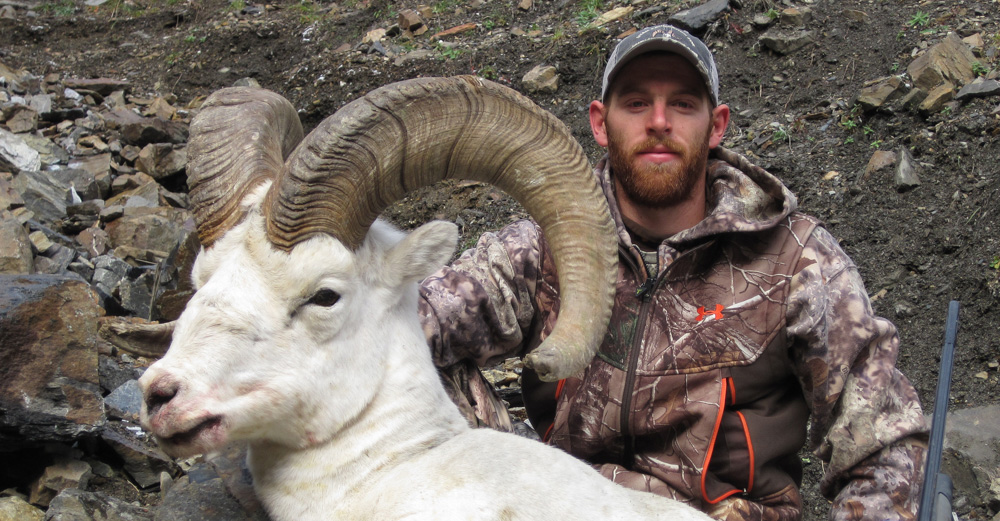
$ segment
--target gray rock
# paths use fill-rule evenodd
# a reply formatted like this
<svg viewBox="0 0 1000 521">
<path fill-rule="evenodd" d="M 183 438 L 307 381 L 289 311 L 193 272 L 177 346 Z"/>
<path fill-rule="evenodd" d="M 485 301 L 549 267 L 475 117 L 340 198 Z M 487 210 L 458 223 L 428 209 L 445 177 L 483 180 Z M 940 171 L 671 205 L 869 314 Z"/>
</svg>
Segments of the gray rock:
<svg viewBox="0 0 1000 521">
<path fill-rule="evenodd" d="M 132 362 L 128 362 L 109 356 L 101 355 L 99 361 L 99 375 L 101 388 L 110 392 L 116 390 L 130 381 L 136 380 L 143 374 L 143 370 L 135 366 Z"/>
<path fill-rule="evenodd" d="M 28 274 L 34 272 L 34 263 L 29 235 L 22 224 L 14 217 L 0 218 L 0 274 Z"/>
<path fill-rule="evenodd" d="M 775 32 L 773 30 L 761 36 L 759 40 L 763 46 L 779 54 L 784 55 L 793 53 L 812 43 L 814 39 L 812 31 L 799 31 L 791 33 L 783 32 Z"/>
<path fill-rule="evenodd" d="M 62 83 L 67 87 L 74 90 L 82 90 L 93 91 L 103 96 L 109 95 L 116 91 L 121 90 L 127 91 L 130 87 L 129 81 L 106 78 L 85 79 L 75 78 L 65 78 Z"/>
<path fill-rule="evenodd" d="M 678 12 L 671 16 L 667 21 L 670 23 L 691 32 L 701 32 L 711 23 L 729 8 L 729 0 L 710 0 L 695 7 Z"/>
<path fill-rule="evenodd" d="M 24 201 L 26 207 L 34 213 L 37 219 L 48 224 L 58 222 L 66 213 L 66 206 L 69 195 L 69 185 L 64 183 L 59 179 L 48 172 L 32 171 L 23 171 L 14 178 L 13 185 Z"/>
<path fill-rule="evenodd" d="M 40 163 L 40 169 L 43 170 L 55 164 L 65 164 L 70 158 L 69 153 L 48 138 L 34 134 L 28 133 L 19 136 L 26 144 L 39 153 Z"/>
<path fill-rule="evenodd" d="M 978 78 L 960 89 L 955 98 L 961 100 L 979 97 L 987 97 L 1000 95 L 1000 82 L 994 79 Z"/>
<path fill-rule="evenodd" d="M 193 229 L 189 220 L 192 216 L 187 210 L 165 207 L 142 208 L 138 207 L 126 207 L 124 216 L 106 225 L 105 230 L 110 238 L 113 245 L 126 245 L 130 248 L 159 252 L 171 252 L 192 233 Z"/>
<path fill-rule="evenodd" d="M 245 448 L 232 446 L 204 461 L 195 464 L 185 476 L 178 478 L 168 490 L 162 503 L 158 508 L 154 519 L 158 521 L 199 521 L 206 519 L 221 521 L 265 521 L 269 519 L 253 492 L 250 477 L 245 462 Z"/>
<path fill-rule="evenodd" d="M 38 152 L 29 146 L 23 139 L 7 130 L 0 128 L 0 169 L 13 169 L 14 172 L 29 171 L 38 171 L 41 167 L 41 161 Z"/>
<path fill-rule="evenodd" d="M 100 492 L 90 492 L 77 489 L 66 489 L 52 500 L 46 515 L 46 521 L 150 521 L 153 517 L 150 509 L 132 504 Z"/>
<path fill-rule="evenodd" d="M 897 191 L 902 192 L 907 191 L 920 185 L 921 183 L 918 174 L 919 167 L 909 151 L 905 146 L 900 146 L 899 153 L 898 166 L 895 172 L 894 180 Z"/>
<path fill-rule="evenodd" d="M 0 172 L 0 212 L 7 210 L 24 206 L 24 202 L 20 195 L 13 186 L 13 176 L 8 172 Z"/>
<path fill-rule="evenodd" d="M 72 441 L 83 435 L 97 433 L 106 422 L 97 369 L 97 317 L 102 314 L 97 297 L 88 284 L 68 277 L 44 275 L 16 276 L 0 274 L 0 361 L 0 438 L 0 443 L 20 444 L 43 441 Z"/>
<path fill-rule="evenodd" d="M 106 443 L 122 458 L 125 471 L 140 488 L 149 488 L 159 484 L 161 471 L 171 474 L 176 474 L 181 471 L 175 462 L 160 449 L 152 439 L 139 426 L 125 422 L 113 421 L 108 423 L 101 433 L 101 439 Z"/>
<path fill-rule="evenodd" d="M 804 8 L 791 7 L 785 9 L 781 12 L 779 20 L 782 25 L 799 28 L 806 26 L 812 19 L 812 13 L 811 9 L 803 7 Z"/>
<path fill-rule="evenodd" d="M 126 280 L 132 267 L 124 261 L 112 255 L 102 255 L 93 259 L 95 269 L 92 281 L 97 288 L 108 295 L 110 295 L 115 291 L 122 280 Z"/>
<path fill-rule="evenodd" d="M 992 405 L 949 412 L 947 420 L 945 442 L 945 449 L 941 470 L 953 479 L 955 497 L 964 496 L 977 504 L 1000 505 L 1000 453 L 996 450 L 1000 445 L 1000 406 Z"/>
</svg>

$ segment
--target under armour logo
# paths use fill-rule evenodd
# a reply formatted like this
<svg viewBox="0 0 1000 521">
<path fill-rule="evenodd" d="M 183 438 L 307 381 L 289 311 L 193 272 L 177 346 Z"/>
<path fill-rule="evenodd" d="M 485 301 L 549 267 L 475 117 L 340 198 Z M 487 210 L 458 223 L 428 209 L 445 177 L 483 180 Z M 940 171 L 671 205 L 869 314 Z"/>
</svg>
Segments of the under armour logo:
<svg viewBox="0 0 1000 521">
<path fill-rule="evenodd" d="M 717 304 L 714 311 L 706 311 L 705 306 L 700 306 L 697 311 L 698 311 L 697 321 L 701 321 L 710 316 L 717 320 L 722 319 L 723 315 L 722 312 L 724 308 L 721 304 Z"/>
</svg>

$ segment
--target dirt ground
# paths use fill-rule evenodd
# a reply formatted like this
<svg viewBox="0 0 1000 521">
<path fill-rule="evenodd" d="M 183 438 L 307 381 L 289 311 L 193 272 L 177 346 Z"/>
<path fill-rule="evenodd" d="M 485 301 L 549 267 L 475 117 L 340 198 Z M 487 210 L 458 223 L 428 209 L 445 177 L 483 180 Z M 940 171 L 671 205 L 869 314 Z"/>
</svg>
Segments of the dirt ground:
<svg viewBox="0 0 1000 521">
<path fill-rule="evenodd" d="M 919 390 L 926 411 L 932 411 L 948 302 L 957 299 L 962 307 L 950 407 L 956 409 L 1000 403 L 997 364 L 1000 353 L 1000 241 L 1000 117 L 997 97 L 971 100 L 926 117 L 902 109 L 866 113 L 854 108 L 854 99 L 867 81 L 904 72 L 915 51 L 937 42 L 950 30 L 963 37 L 979 33 L 995 53 L 979 57 L 986 70 L 997 68 L 995 48 L 1000 42 L 1000 5 L 995 0 L 935 1 L 806 0 L 793 5 L 811 9 L 815 43 L 785 57 L 763 49 L 752 17 L 786 8 L 794 3 L 742 0 L 703 34 L 718 56 L 724 101 L 732 107 L 733 119 L 725 145 L 743 153 L 783 179 L 799 197 L 800 208 L 821 218 L 860 267 L 877 311 L 897 323 L 902 341 L 898 365 Z M 665 22 L 670 14 L 699 2 L 633 3 L 637 12 L 659 5 L 664 9 L 640 19 L 627 17 L 598 30 L 580 31 L 580 21 L 590 14 L 629 4 L 595 0 L 536 0 L 530 10 L 519 9 L 512 0 L 441 0 L 429 6 L 428 33 L 412 38 L 389 36 L 376 46 L 360 43 L 368 30 L 391 27 L 402 9 L 417 9 L 419 4 L 384 0 L 325 2 L 281 0 L 265 5 L 217 0 L 123 2 L 116 0 L 94 7 L 67 1 L 30 4 L 39 17 L 25 17 L 25 3 L 15 2 L 16 19 L 0 19 L 0 62 L 41 75 L 53 73 L 68 77 L 128 79 L 133 95 L 174 95 L 180 107 L 247 76 L 291 99 L 309 129 L 345 103 L 385 83 L 418 76 L 477 74 L 520 89 L 522 77 L 537 64 L 555 65 L 561 78 L 557 92 L 528 94 L 569 126 L 594 161 L 601 157 L 587 126 L 586 107 L 598 90 L 604 61 L 620 34 L 634 27 Z M 466 246 L 483 230 L 496 228 L 523 214 L 514 202 L 493 190 L 479 185 L 455 184 L 420 192 L 389 210 L 389 218 L 406 227 L 437 217 L 459 221 Z M 891 173 L 880 172 L 863 181 L 858 178 L 875 149 L 894 151 L 906 146 L 920 164 L 922 185 L 905 193 L 895 190 Z M 473 22 L 472 31 L 432 43 L 435 32 Z M 825 502 L 812 492 L 807 518 L 825 509 Z M 820 472 L 818 462 L 806 468 L 811 480 Z M 856 21 L 851 10 L 865 12 L 865 21 Z M 413 57 L 418 50 L 429 50 L 429 57 Z M 974 510 L 965 516 L 986 516 L 987 512 Z"/>
</svg>

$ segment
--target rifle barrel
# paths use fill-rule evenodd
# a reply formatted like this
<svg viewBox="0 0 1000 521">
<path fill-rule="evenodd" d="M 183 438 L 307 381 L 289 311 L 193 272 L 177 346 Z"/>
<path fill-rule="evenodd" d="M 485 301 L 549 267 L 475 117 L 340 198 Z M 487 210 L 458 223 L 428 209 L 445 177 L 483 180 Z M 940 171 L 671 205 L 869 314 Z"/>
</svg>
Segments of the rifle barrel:
<svg viewBox="0 0 1000 521">
<path fill-rule="evenodd" d="M 944 443 L 946 419 L 949 400 L 955 345 L 958 327 L 959 305 L 958 301 L 951 301 L 949 305 L 944 344 L 941 357 L 939 381 L 937 387 L 925 473 L 919 513 L 919 521 L 939 520 L 943 512 L 950 514 L 943 519 L 950 519 L 952 490 L 950 476 L 940 474 L 940 469 Z M 943 500 L 947 505 L 935 503 Z"/>
</svg>

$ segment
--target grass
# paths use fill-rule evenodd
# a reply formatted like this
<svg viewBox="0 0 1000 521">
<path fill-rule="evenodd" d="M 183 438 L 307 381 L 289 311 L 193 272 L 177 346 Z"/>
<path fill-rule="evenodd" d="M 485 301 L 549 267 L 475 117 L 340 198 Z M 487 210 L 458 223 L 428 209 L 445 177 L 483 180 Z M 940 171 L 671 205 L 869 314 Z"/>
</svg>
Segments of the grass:
<svg viewBox="0 0 1000 521">
<path fill-rule="evenodd" d="M 75 13 L 76 7 L 73 0 L 63 0 L 53 3 L 43 3 L 38 6 L 38 11 L 44 14 L 65 17 L 71 16 Z"/>
</svg>

